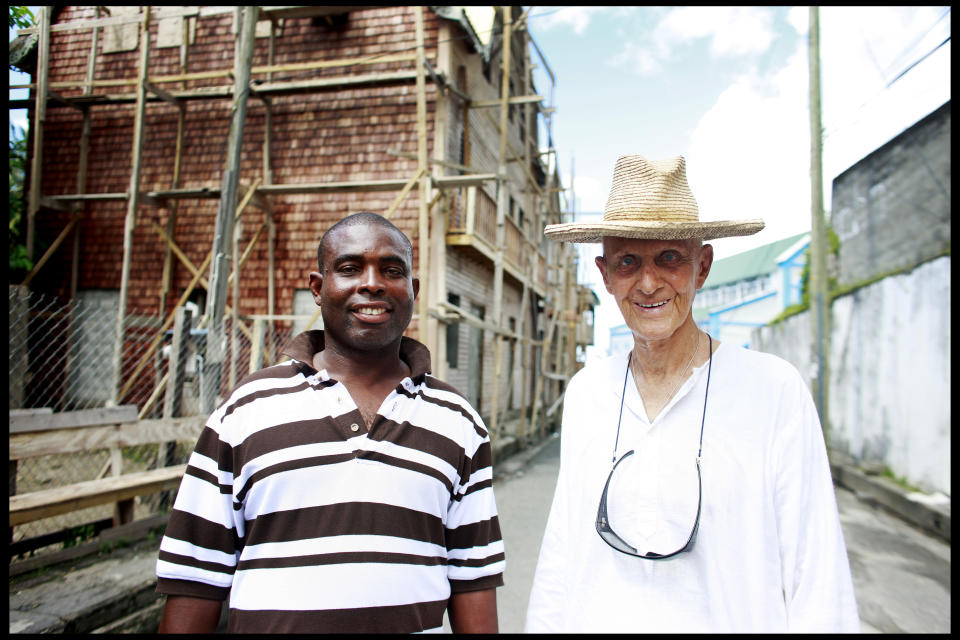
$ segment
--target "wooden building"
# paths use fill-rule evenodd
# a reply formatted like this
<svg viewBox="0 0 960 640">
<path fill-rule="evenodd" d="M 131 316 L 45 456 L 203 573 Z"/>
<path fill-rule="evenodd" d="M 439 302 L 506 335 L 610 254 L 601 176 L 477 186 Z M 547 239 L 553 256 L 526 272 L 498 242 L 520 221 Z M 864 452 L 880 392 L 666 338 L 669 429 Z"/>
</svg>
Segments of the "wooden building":
<svg viewBox="0 0 960 640">
<path fill-rule="evenodd" d="M 583 329 L 592 299 L 575 281 L 575 252 L 543 238 L 543 225 L 564 220 L 565 198 L 550 134 L 552 87 L 533 86 L 535 65 L 553 79 L 548 63 L 525 27 L 527 15 L 520 7 L 92 7 L 64 6 L 40 10 L 36 27 L 19 31 L 27 52 L 17 64 L 32 74 L 30 100 L 11 100 L 10 108 L 29 108 L 28 247 L 37 263 L 23 284 L 31 289 L 103 305 L 117 315 L 112 364 L 73 373 L 109 381 L 107 402 L 137 404 L 143 416 L 158 410 L 167 383 L 158 349 L 179 308 L 191 304 L 202 314 L 193 325 L 206 331 L 204 367 L 214 395 L 197 410 L 205 411 L 249 370 L 276 361 L 280 344 L 295 331 L 321 324 L 307 285 L 320 235 L 338 219 L 363 209 L 385 214 L 412 239 L 422 292 L 409 334 L 427 344 L 433 355 L 433 373 L 457 386 L 478 408 L 494 435 L 522 440 L 544 430 L 544 414 L 555 418 L 565 382 L 577 367 L 577 346 L 593 340 Z"/>
</svg>

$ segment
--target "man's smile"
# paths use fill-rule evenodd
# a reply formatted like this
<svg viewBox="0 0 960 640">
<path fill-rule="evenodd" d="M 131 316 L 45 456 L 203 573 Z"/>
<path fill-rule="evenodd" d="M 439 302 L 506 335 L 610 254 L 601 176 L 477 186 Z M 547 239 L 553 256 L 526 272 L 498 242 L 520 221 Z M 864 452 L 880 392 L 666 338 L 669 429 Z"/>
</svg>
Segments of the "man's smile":
<svg viewBox="0 0 960 640">
<path fill-rule="evenodd" d="M 657 302 L 647 303 L 643 303 L 637 302 L 633 304 L 638 307 L 642 309 L 657 309 L 662 307 L 668 303 L 671 300 L 669 299 Z"/>
<path fill-rule="evenodd" d="M 359 321 L 367 323 L 380 323 L 386 321 L 392 311 L 391 305 L 385 302 L 375 302 L 371 301 L 358 303 L 350 307 L 350 311 Z"/>
</svg>

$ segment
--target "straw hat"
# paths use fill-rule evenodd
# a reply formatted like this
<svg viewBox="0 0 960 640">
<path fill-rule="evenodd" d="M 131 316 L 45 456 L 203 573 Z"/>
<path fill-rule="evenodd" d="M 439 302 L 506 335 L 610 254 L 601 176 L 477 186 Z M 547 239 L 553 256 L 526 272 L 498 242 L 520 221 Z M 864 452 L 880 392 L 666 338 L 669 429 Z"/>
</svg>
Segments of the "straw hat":
<svg viewBox="0 0 960 640">
<path fill-rule="evenodd" d="M 662 161 L 650 161 L 639 155 L 629 155 L 618 158 L 615 168 L 612 186 L 601 223 L 579 222 L 548 225 L 544 231 L 545 235 L 558 240 L 572 242 L 600 242 L 604 236 L 646 239 L 678 239 L 699 238 L 705 240 L 724 237 L 753 235 L 765 227 L 763 220 L 750 220 L 703 222 L 699 220 L 698 207 L 687 182 L 684 157 L 680 156 Z"/>
</svg>

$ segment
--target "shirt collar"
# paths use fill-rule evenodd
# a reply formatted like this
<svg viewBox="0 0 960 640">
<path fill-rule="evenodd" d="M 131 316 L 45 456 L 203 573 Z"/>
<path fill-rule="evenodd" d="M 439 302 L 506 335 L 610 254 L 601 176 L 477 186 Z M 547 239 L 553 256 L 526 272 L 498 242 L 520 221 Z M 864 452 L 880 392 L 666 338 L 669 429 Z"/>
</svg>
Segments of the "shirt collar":
<svg viewBox="0 0 960 640">
<path fill-rule="evenodd" d="M 324 330 L 310 330 L 301 333 L 296 336 L 282 349 L 281 354 L 289 356 L 311 371 L 316 372 L 312 365 L 314 356 L 324 349 Z M 428 348 L 420 342 L 403 335 L 400 342 L 399 356 L 409 367 L 411 371 L 411 379 L 418 380 L 431 372 L 430 354 Z"/>
</svg>

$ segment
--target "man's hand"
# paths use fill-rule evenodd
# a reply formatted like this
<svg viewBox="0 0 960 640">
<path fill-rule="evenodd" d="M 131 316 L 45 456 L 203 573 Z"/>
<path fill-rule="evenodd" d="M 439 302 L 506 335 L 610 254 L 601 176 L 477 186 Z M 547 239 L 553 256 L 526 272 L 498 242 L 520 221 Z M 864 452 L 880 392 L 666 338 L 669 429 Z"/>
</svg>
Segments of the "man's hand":
<svg viewBox="0 0 960 640">
<path fill-rule="evenodd" d="M 448 614 L 453 633 L 498 633 L 497 609 L 495 588 L 451 594 L 448 607 Z"/>
<path fill-rule="evenodd" d="M 168 596 L 158 631 L 160 633 L 213 633 L 216 629 L 220 617 L 222 601 L 182 596 Z"/>
</svg>

